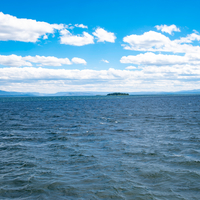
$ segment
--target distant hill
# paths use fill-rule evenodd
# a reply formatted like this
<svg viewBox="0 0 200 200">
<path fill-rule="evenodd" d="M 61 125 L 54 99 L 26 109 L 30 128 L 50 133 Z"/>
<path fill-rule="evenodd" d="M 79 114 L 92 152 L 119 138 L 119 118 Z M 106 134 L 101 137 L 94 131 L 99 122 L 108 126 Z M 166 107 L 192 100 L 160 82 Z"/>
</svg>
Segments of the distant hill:
<svg viewBox="0 0 200 200">
<path fill-rule="evenodd" d="M 25 96 L 23 97 L 28 96 L 26 97 L 31 96 L 94 96 L 98 94 L 102 95 L 106 95 L 108 93 L 106 92 L 65 92 L 51 93 L 53 94 L 49 93 L 30 93 L 32 92 L 26 93 L 20 92 L 4 91 L 0 90 L 0 97 L 8 97 L 21 96 Z"/>
<path fill-rule="evenodd" d="M 30 93 L 16 92 L 12 92 L 4 91 L 0 90 L 0 97 L 4 97 L 19 96 L 37 96 L 37 93 L 33 94 L 35 93 Z"/>
<path fill-rule="evenodd" d="M 187 94 L 200 94 L 200 89 L 196 89 L 198 90 L 194 90 L 184 91 L 180 91 L 176 93 Z"/>
</svg>

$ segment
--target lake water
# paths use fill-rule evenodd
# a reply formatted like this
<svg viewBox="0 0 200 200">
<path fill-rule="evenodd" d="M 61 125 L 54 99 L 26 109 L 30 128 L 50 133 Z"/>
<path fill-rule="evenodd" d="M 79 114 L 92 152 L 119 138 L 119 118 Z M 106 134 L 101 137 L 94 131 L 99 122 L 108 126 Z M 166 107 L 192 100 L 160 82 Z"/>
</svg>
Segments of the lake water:
<svg viewBox="0 0 200 200">
<path fill-rule="evenodd" d="M 20 97 L 0 98 L 0 199 L 131 199 L 157 199 L 177 199 L 200 199 L 200 95 L 192 96 L 136 96 L 108 97 L 104 96 L 82 97 Z"/>
</svg>

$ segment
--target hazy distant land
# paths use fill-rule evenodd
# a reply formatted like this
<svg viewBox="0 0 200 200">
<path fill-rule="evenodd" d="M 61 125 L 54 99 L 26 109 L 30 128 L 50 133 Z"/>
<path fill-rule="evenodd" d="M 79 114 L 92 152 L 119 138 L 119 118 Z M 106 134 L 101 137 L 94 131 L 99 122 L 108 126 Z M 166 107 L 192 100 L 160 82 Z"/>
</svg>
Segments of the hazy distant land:
<svg viewBox="0 0 200 200">
<path fill-rule="evenodd" d="M 185 94 L 200 94 L 200 89 L 196 90 L 179 91 L 175 92 L 134 92 L 126 93 L 116 92 L 112 93 L 106 92 L 61 92 L 49 94 L 50 93 L 44 93 L 26 92 L 20 92 L 4 91 L 0 90 L 0 97 L 9 97 L 20 96 L 24 97 L 43 96 L 87 96 L 104 95 L 112 96 L 130 95 L 168 95 Z"/>
</svg>

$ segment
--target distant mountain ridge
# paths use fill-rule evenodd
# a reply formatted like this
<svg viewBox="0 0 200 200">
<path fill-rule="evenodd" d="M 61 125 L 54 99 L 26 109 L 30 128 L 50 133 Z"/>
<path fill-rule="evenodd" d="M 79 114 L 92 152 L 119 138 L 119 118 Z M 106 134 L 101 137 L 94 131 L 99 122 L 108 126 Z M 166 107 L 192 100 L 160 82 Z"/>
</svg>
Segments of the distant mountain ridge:
<svg viewBox="0 0 200 200">
<path fill-rule="evenodd" d="M 0 90 L 0 96 L 2 97 L 6 96 L 4 97 L 13 96 L 37 96 L 37 93 L 28 93 L 18 92 L 14 92 L 4 91 Z"/>
<path fill-rule="evenodd" d="M 45 93 L 38 93 L 32 92 L 34 93 L 28 92 L 18 92 L 6 91 L 0 90 L 0 97 L 21 97 L 46 96 L 89 96 L 102 95 L 106 95 L 110 92 L 61 92 L 49 94 Z M 166 94 L 166 95 L 190 94 L 200 94 L 200 89 L 196 89 L 198 90 L 187 90 L 175 92 L 131 92 L 128 94 L 133 95 L 162 95 Z"/>
</svg>

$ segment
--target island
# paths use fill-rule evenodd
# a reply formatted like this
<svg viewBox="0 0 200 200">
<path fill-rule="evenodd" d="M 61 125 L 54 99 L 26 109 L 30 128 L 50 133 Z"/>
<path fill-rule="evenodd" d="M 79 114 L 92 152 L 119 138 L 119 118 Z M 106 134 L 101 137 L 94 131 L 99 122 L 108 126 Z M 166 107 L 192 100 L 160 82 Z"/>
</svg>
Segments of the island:
<svg viewBox="0 0 200 200">
<path fill-rule="evenodd" d="M 107 94 L 107 96 L 125 96 L 130 94 L 127 93 L 111 93 Z"/>
</svg>

